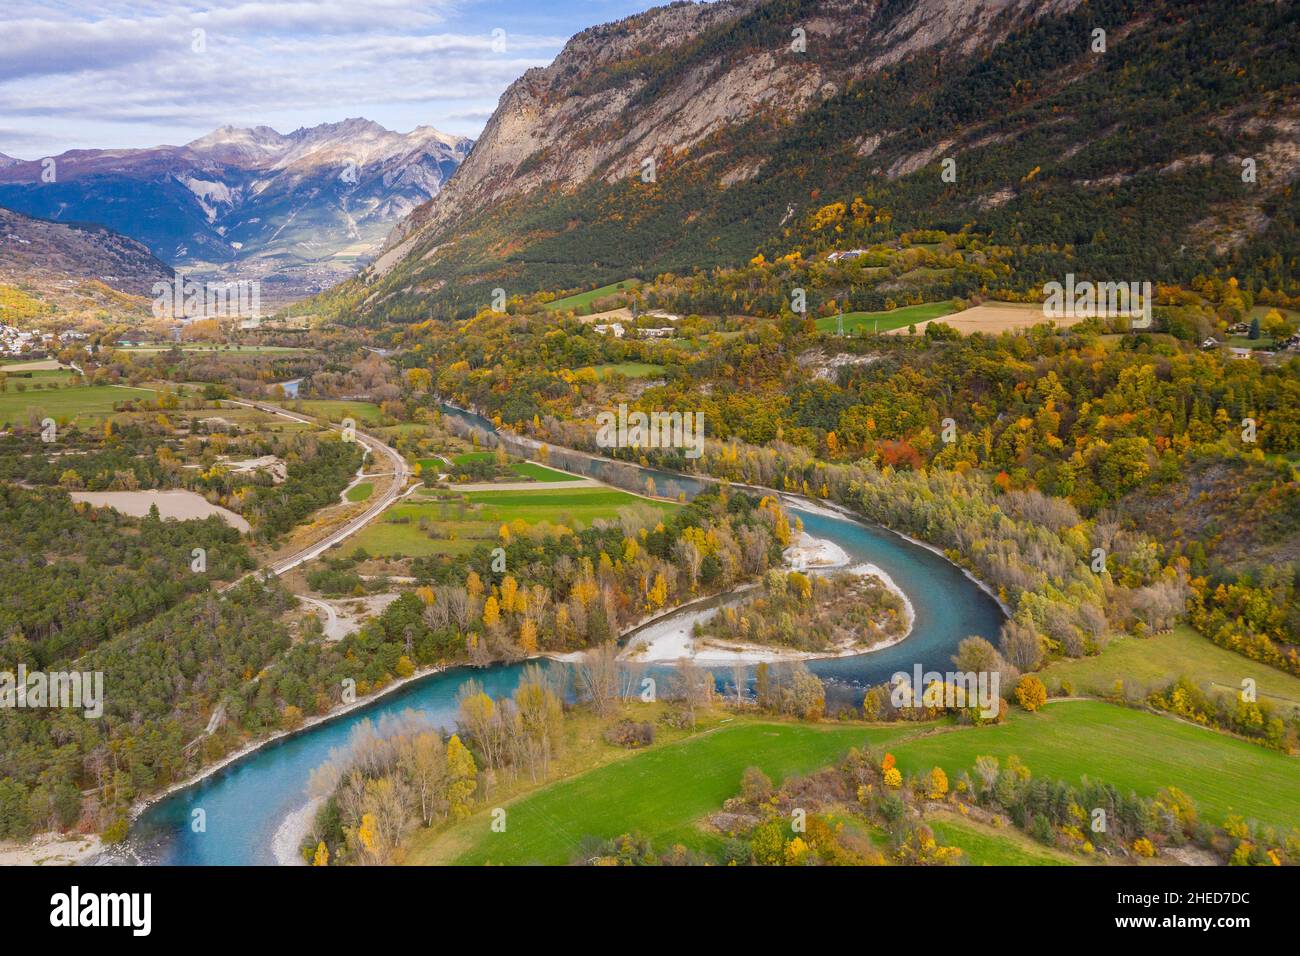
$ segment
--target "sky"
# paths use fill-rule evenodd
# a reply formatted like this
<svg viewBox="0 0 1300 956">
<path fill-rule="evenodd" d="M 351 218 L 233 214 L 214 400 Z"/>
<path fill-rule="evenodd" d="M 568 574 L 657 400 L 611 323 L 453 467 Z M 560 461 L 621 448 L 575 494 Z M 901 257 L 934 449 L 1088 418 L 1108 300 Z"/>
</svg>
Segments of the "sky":
<svg viewBox="0 0 1300 956">
<path fill-rule="evenodd" d="M 30 161 L 77 148 L 124 148 L 185 144 L 221 126 L 270 126 L 285 134 L 297 128 L 361 116 L 403 133 L 423 125 L 454 134 L 477 136 L 508 85 L 530 67 L 547 65 L 574 32 L 657 6 L 667 0 L 208 0 L 202 3 L 127 0 L 0 0 L 4 8 L 0 45 L 0 153 Z"/>
</svg>

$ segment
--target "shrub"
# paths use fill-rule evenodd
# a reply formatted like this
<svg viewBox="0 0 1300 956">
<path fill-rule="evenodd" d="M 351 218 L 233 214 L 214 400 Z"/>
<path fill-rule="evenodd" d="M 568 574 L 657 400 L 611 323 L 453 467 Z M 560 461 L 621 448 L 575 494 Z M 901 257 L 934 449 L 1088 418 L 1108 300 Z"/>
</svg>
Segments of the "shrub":
<svg viewBox="0 0 1300 956">
<path fill-rule="evenodd" d="M 1015 687 L 1015 695 L 1020 705 L 1028 712 L 1034 712 L 1044 705 L 1047 699 L 1047 692 L 1045 686 L 1040 679 L 1033 675 L 1024 675 Z"/>
<path fill-rule="evenodd" d="M 647 746 L 654 742 L 654 726 L 648 722 L 639 722 L 625 719 L 619 721 L 608 728 L 604 734 L 605 740 L 613 745 L 633 749 Z"/>
</svg>

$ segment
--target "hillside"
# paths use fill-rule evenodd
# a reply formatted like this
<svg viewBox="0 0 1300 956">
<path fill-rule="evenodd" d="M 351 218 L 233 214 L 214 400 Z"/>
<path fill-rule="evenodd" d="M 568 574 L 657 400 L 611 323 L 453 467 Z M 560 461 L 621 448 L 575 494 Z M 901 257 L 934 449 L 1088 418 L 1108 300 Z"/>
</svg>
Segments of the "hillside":
<svg viewBox="0 0 1300 956">
<path fill-rule="evenodd" d="M 69 308 L 105 307 L 147 314 L 154 282 L 172 282 L 173 270 L 155 257 L 142 244 L 101 226 L 82 223 L 58 223 L 32 218 L 0 206 L 0 321 L 19 320 L 40 312 L 43 304 L 58 303 Z M 30 292 L 16 291 L 17 285 Z"/>
<path fill-rule="evenodd" d="M 224 127 L 185 146 L 132 150 L 73 150 L 53 158 L 54 182 L 44 182 L 42 161 L 0 162 L 0 202 L 31 215 L 52 219 L 97 222 L 137 239 L 162 260 L 214 278 L 263 279 L 263 294 L 273 299 L 320 289 L 352 273 L 380 245 L 393 224 L 436 193 L 468 152 L 472 141 L 425 127 L 400 135 L 362 118 L 282 134 L 265 126 L 251 129 Z"/>
<path fill-rule="evenodd" d="M 714 4 L 677 4 L 578 33 L 549 67 L 529 71 L 508 89 L 473 152 L 445 189 L 401 223 L 372 267 L 334 294 L 337 304 L 400 320 L 472 313 L 500 286 L 512 294 L 743 262 L 757 253 L 816 252 L 885 240 L 918 228 L 970 229 L 1011 250 L 1016 279 L 1025 289 L 1064 273 L 1173 281 L 1222 270 L 1275 290 L 1294 283 L 1296 197 L 1291 187 L 1300 169 L 1294 89 L 1300 78 L 1298 11 L 1293 4 L 1122 0 L 957 3 L 946 0 L 854 4 L 835 0 L 727 0 Z M 819 217 L 818 211 L 857 200 L 881 213 L 857 225 Z M 956 159 L 956 182 L 940 178 L 944 158 Z M 1093 52 L 1096 27 L 1106 29 L 1106 52 Z M 642 162 L 654 158 L 655 182 L 642 182 Z M 792 51 L 794 29 L 803 30 L 807 52 Z M 1242 182 L 1245 158 L 1254 160 L 1255 182 Z"/>
</svg>

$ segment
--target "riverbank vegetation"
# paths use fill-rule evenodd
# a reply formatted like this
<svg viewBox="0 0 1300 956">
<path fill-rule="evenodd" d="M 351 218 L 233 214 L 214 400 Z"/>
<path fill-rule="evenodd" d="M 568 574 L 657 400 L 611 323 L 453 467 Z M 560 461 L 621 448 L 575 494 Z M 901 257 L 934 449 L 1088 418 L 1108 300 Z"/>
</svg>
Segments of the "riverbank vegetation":
<svg viewBox="0 0 1300 956">
<path fill-rule="evenodd" d="M 809 652 L 841 653 L 855 649 L 865 651 L 882 642 L 896 639 L 905 634 L 909 624 L 905 601 L 878 578 L 870 574 L 838 573 L 826 576 L 772 568 L 764 577 L 763 594 L 744 599 L 740 605 L 725 607 L 708 620 L 695 625 L 695 636 L 699 639 L 775 646 Z"/>
<path fill-rule="evenodd" d="M 1294 761 L 1213 732 L 1106 704 L 1077 702 L 1054 703 L 1041 714 L 1017 716 L 994 731 L 971 728 L 936 729 L 935 723 L 887 726 L 856 723 L 785 723 L 715 704 L 700 712 L 699 731 L 621 753 L 597 737 L 598 727 L 639 720 L 668 729 L 664 707 L 629 700 L 601 719 L 584 706 L 562 718 L 584 728 L 583 758 L 557 766 L 553 780 L 533 781 L 520 776 L 508 787 L 481 775 L 475 811 L 461 819 L 409 825 L 401 860 L 411 864 L 726 863 L 770 865 L 967 863 L 980 861 L 955 851 L 976 829 L 983 856 L 993 843 L 1024 854 L 1026 845 L 1059 862 L 1137 863 L 1155 856 L 1256 864 L 1300 860 L 1300 832 L 1294 829 L 1296 807 L 1278 805 L 1265 795 L 1242 793 L 1244 779 L 1263 779 L 1268 788 L 1295 786 Z M 1178 752 L 1151 764 L 1148 748 L 1171 746 Z M 457 736 L 478 751 L 473 733 L 462 719 Z M 934 835 L 957 829 L 958 838 L 946 843 Z"/>
</svg>

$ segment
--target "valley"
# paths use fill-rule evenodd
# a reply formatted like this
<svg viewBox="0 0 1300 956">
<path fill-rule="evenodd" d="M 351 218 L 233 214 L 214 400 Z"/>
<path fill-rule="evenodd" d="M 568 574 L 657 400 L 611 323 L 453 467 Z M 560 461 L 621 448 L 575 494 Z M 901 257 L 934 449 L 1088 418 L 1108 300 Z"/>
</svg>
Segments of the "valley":
<svg viewBox="0 0 1300 956">
<path fill-rule="evenodd" d="M 1125 892 L 1156 894 L 1151 913 L 1193 913 L 1176 894 L 1193 885 L 1256 895 L 1195 913 L 1277 923 L 1300 852 L 1300 156 L 1300 5 L 1263 0 L 887 0 L 619 0 L 604 7 L 397 3 L 366 11 L 319 3 L 49 12 L 32 0 L 0 61 L 0 764 L 0 867 L 72 864 L 85 888 L 142 882 L 174 920 L 181 891 L 233 910 L 274 866 L 273 915 L 394 902 L 410 867 L 477 866 L 493 889 L 513 866 L 565 867 L 564 892 L 589 867 L 663 868 L 739 885 L 732 868 L 853 867 L 874 904 L 926 892 L 963 921 L 997 913 L 1024 938 L 1121 926 Z M 75 69 L 29 39 L 66 22 Z M 12 129 L 30 97 L 42 128 Z"/>
</svg>

